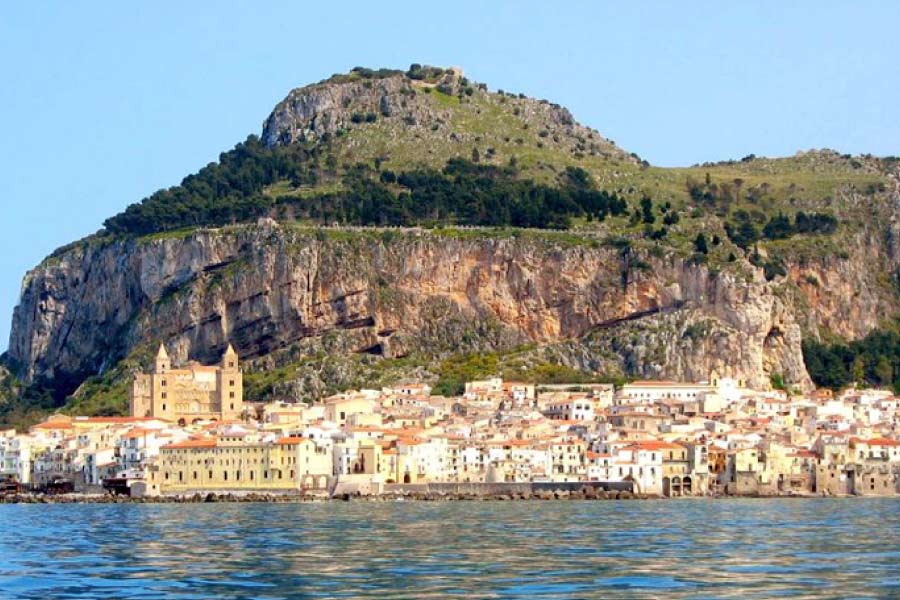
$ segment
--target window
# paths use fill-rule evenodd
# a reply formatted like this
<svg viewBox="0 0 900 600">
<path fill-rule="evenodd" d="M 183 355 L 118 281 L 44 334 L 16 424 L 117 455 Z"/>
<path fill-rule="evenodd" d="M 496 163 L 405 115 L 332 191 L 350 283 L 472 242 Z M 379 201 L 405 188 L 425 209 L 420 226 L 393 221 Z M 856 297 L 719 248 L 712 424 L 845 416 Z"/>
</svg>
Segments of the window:
<svg viewBox="0 0 900 600">
<path fill-rule="evenodd" d="M 168 409 L 167 408 L 165 402 L 162 406 L 162 410 L 164 411 Z"/>
<path fill-rule="evenodd" d="M 164 379 L 162 379 L 161 382 L 161 386 L 165 387 L 167 385 L 167 381 Z"/>
<path fill-rule="evenodd" d="M 198 475 L 197 471 L 194 471 L 193 474 L 193 479 L 196 480 L 198 479 Z"/>
<path fill-rule="evenodd" d="M 229 382 L 229 386 L 232 386 L 232 388 L 235 384 L 235 380 L 230 380 Z"/>
<path fill-rule="evenodd" d="M 235 398 L 235 392 L 231 391 L 233 392 L 229 392 L 229 396 L 231 399 Z"/>
<path fill-rule="evenodd" d="M 229 367 L 230 368 L 234 368 L 235 364 L 233 361 L 229 361 L 228 365 Z"/>
<path fill-rule="evenodd" d="M 161 395 L 162 398 L 165 399 L 167 398 L 167 392 L 162 392 Z"/>
<path fill-rule="evenodd" d="M 234 405 L 232 402 L 230 405 L 230 409 L 232 410 L 234 409 Z"/>
</svg>

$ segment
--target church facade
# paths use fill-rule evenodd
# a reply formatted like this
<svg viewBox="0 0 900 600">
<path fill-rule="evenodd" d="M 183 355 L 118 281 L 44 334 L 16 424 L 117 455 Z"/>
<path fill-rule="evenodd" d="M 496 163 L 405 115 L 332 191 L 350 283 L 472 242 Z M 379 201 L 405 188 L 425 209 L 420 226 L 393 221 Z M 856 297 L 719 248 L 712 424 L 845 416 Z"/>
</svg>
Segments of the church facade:
<svg viewBox="0 0 900 600">
<path fill-rule="evenodd" d="M 152 373 L 136 374 L 130 396 L 131 415 L 137 417 L 156 417 L 184 425 L 200 420 L 223 420 L 240 418 L 244 409 L 242 373 L 237 353 L 230 344 L 226 350 L 219 365 L 207 366 L 192 362 L 181 368 L 173 368 L 165 347 L 161 343 Z"/>
</svg>

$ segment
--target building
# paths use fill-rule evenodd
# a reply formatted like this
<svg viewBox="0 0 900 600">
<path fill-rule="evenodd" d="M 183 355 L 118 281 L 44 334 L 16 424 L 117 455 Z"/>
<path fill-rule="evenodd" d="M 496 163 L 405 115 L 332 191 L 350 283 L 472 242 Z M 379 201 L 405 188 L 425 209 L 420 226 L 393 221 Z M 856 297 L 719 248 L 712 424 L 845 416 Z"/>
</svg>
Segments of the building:
<svg viewBox="0 0 900 600">
<path fill-rule="evenodd" d="M 173 368 L 168 354 L 164 346 L 160 345 L 152 373 L 135 375 L 130 397 L 131 416 L 160 418 L 183 425 L 198 421 L 234 419 L 240 417 L 243 411 L 243 388 L 242 375 L 237 354 L 230 344 L 218 366 L 204 366 L 193 362 L 180 369 Z"/>
<path fill-rule="evenodd" d="M 332 474 L 330 456 L 311 440 L 299 437 L 286 437 L 265 441 L 240 433 L 233 433 L 215 437 L 191 439 L 161 447 L 156 469 L 152 471 L 148 480 L 148 494 L 198 491 L 233 490 L 256 491 L 296 491 L 304 489 L 326 489 Z"/>
<path fill-rule="evenodd" d="M 595 417 L 593 401 L 585 396 L 573 395 L 569 395 L 565 398 L 551 401 L 547 403 L 543 412 L 548 418 L 553 420 L 580 421 L 593 421 Z"/>
<path fill-rule="evenodd" d="M 704 383 L 690 383 L 667 381 L 637 381 L 623 386 L 619 393 L 620 399 L 650 403 L 663 399 L 688 400 L 697 400 L 705 394 L 717 391 L 714 387 Z"/>
</svg>

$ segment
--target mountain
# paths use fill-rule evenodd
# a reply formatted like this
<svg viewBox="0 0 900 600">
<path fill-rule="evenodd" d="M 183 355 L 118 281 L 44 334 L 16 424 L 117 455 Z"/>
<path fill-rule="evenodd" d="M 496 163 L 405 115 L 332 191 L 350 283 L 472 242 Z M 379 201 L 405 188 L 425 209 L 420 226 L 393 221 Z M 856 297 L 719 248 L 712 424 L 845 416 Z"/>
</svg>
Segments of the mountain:
<svg viewBox="0 0 900 600">
<path fill-rule="evenodd" d="M 900 160 L 814 151 L 779 159 L 753 157 L 675 169 L 656 168 L 585 126 L 559 105 L 501 91 L 467 80 L 460 70 L 414 65 L 407 71 L 362 69 L 291 91 L 266 119 L 260 136 L 252 136 L 177 186 L 162 190 L 107 220 L 101 232 L 59 249 L 26 275 L 13 320 L 0 401 L 0 420 L 23 421 L 65 403 L 67 410 L 114 414 L 125 409 L 130 373 L 147 365 L 153 345 L 165 340 L 176 360 L 214 360 L 230 340 L 244 358 L 248 398 L 306 400 L 345 387 L 380 384 L 407 377 L 431 379 L 442 392 L 455 392 L 466 377 L 491 373 L 565 381 L 636 377 L 705 379 L 713 373 L 745 379 L 752 385 L 808 387 L 840 367 L 835 383 L 848 379 L 855 353 L 841 344 L 894 327 L 900 288 Z M 874 358 L 863 358 L 862 378 L 875 372 Z"/>
</svg>

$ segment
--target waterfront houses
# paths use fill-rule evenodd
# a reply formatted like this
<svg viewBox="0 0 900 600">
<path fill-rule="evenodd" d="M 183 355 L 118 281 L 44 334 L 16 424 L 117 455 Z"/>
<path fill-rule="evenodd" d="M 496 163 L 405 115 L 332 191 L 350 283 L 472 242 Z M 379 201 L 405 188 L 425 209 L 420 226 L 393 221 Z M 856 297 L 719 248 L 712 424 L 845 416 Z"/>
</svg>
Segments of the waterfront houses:
<svg viewBox="0 0 900 600">
<path fill-rule="evenodd" d="M 835 395 L 826 390 L 803 393 L 746 389 L 741 382 L 715 376 L 704 382 L 632 382 L 618 389 L 606 384 L 545 385 L 540 382 L 508 382 L 497 378 L 468 382 L 461 397 L 435 396 L 427 384 L 408 382 L 380 389 L 350 390 L 310 403 L 244 403 L 236 354 L 226 353 L 217 375 L 204 376 L 219 383 L 190 393 L 184 390 L 199 367 L 173 370 L 163 349 L 149 387 L 164 387 L 159 377 L 183 372 L 182 394 L 164 398 L 180 408 L 159 413 L 139 403 L 130 417 L 75 417 L 56 415 L 24 432 L 0 431 L 0 476 L 37 489 L 66 482 L 79 491 L 124 490 L 136 495 L 196 494 L 246 491 L 318 494 L 373 494 L 441 486 L 496 486 L 500 484 L 616 484 L 641 494 L 672 497 L 710 495 L 892 495 L 900 493 L 900 404 L 893 394 L 880 390 L 849 389 Z M 152 391 L 151 401 L 162 403 L 162 392 Z M 187 398 L 207 399 L 195 406 Z M 235 398 L 221 394 L 236 389 Z"/>
</svg>

